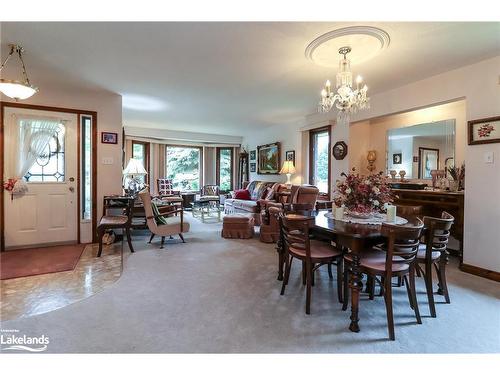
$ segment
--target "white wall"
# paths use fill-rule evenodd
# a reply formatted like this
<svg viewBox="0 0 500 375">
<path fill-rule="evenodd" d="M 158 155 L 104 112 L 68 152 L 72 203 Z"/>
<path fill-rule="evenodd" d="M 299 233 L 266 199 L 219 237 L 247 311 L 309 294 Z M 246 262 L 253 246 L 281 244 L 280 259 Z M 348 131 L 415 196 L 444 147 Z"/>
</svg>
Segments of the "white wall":
<svg viewBox="0 0 500 375">
<path fill-rule="evenodd" d="M 417 109 L 461 99 L 466 99 L 466 121 L 500 115 L 500 88 L 499 84 L 500 64 L 500 56 L 457 69 L 400 87 L 371 97 L 371 108 L 358 113 L 351 121 L 355 122 Z M 464 158 L 466 165 L 464 256 L 464 263 L 495 271 L 500 272 L 500 249 L 496 234 L 500 229 L 500 143 L 465 147 Z M 296 125 L 277 125 L 265 131 L 250 135 L 244 138 L 243 144 L 253 148 L 258 144 L 281 141 L 286 145 L 282 149 L 293 148 L 298 152 L 305 149 Z M 306 117 L 304 127 L 328 123 L 335 118 L 333 114 L 319 114 L 315 113 Z M 486 151 L 492 151 L 495 155 L 495 163 L 485 165 L 483 158 Z M 334 125 L 333 143 L 346 135 L 337 134 Z M 297 154 L 295 159 L 300 160 L 307 156 Z M 300 180 L 302 176 L 294 175 L 295 181 Z M 334 169 L 333 180 L 339 175 Z M 461 158 L 457 151 L 457 162 Z M 252 179 L 263 176 L 252 175 Z M 457 137 L 459 137 L 457 121 Z M 356 158 L 360 156 L 357 151 Z"/>
<path fill-rule="evenodd" d="M 102 201 L 104 195 L 117 194 L 121 194 L 122 169 L 121 165 L 122 159 L 121 147 L 122 127 L 122 100 L 120 95 L 112 93 L 102 92 L 92 92 L 86 93 L 75 91 L 63 91 L 56 89 L 52 89 L 46 86 L 40 88 L 40 92 L 29 99 L 22 102 L 24 104 L 40 105 L 93 111 L 97 112 L 98 134 L 97 156 L 98 154 L 97 171 L 97 217 L 99 218 L 102 213 Z M 105 131 L 118 133 L 118 144 L 114 145 L 100 143 L 100 132 Z M 85 243 L 92 241 L 92 232 L 91 223 L 84 223 L 81 227 L 81 241 Z M 109 165 L 102 164 L 103 158 L 113 158 L 113 164 Z M 0 98 L 3 101 L 8 102 L 13 100 L 2 95 Z"/>
</svg>

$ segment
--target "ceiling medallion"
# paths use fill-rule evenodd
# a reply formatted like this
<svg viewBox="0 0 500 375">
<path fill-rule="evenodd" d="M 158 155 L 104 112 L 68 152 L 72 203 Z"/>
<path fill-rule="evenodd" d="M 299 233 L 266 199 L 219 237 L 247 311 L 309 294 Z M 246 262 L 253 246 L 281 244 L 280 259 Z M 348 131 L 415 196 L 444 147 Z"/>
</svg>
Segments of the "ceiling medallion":
<svg viewBox="0 0 500 375">
<path fill-rule="evenodd" d="M 358 64 L 367 61 L 376 56 L 382 50 L 388 47 L 390 43 L 390 37 L 388 33 L 380 28 L 369 26 L 351 26 L 334 30 L 321 35 L 312 41 L 305 50 L 305 57 L 318 65 L 332 67 L 336 66 L 332 58 L 332 54 L 344 46 L 350 46 L 354 51 L 350 56 L 351 63 Z"/>
<path fill-rule="evenodd" d="M 14 44 L 10 44 L 10 53 L 0 67 L 0 71 L 3 69 L 11 57 L 16 53 L 21 63 L 22 77 L 23 75 L 23 81 L 14 80 L 0 79 L 0 92 L 13 99 L 17 101 L 26 99 L 30 97 L 39 91 L 36 87 L 32 86 L 28 77 L 24 61 L 22 57 L 24 50 L 22 46 Z"/>
</svg>

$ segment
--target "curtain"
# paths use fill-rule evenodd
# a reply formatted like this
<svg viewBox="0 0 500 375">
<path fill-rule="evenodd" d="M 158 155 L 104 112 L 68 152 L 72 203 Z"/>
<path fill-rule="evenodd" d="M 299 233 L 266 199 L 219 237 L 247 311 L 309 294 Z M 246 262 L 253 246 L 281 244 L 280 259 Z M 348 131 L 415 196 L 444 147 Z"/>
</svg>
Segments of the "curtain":
<svg viewBox="0 0 500 375">
<path fill-rule="evenodd" d="M 18 123 L 19 127 L 18 152 L 18 159 L 13 161 L 16 163 L 14 170 L 16 177 L 21 181 L 23 177 L 35 163 L 36 159 L 43 155 L 44 152 L 51 139 L 55 134 L 61 122 L 53 119 L 20 119 Z"/>
</svg>

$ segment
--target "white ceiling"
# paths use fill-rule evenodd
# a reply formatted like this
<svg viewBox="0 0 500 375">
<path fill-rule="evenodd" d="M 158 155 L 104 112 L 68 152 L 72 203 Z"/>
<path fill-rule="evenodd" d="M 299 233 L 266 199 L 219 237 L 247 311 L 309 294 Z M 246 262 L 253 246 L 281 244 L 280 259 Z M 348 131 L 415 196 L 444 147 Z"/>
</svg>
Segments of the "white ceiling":
<svg viewBox="0 0 500 375">
<path fill-rule="evenodd" d="M 334 79 L 336 69 L 316 65 L 305 57 L 304 52 L 308 44 L 318 36 L 334 29 L 354 25 L 378 26 L 390 35 L 390 45 L 371 60 L 353 66 L 354 74 L 363 74 L 371 94 L 383 91 L 500 54 L 500 23 L 383 23 L 379 22 L 353 23 L 149 23 L 46 23 L 1 23 L 1 46 L 4 57 L 10 42 L 20 42 L 26 49 L 25 59 L 32 82 L 42 90 L 57 87 L 92 91 L 104 90 L 121 94 L 124 98 L 123 120 L 126 125 L 232 135 L 243 135 L 273 125 L 294 122 L 315 111 L 321 88 L 327 78 Z M 337 50 L 331 50 L 332 59 L 338 60 Z M 6 77 L 14 72 L 10 68 L 1 73 Z"/>
</svg>

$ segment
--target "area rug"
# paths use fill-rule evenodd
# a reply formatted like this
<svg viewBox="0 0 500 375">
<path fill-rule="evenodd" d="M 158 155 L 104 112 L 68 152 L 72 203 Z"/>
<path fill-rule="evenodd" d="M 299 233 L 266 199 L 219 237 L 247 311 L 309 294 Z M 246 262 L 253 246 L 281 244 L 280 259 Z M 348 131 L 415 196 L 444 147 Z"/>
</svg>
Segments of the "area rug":
<svg viewBox="0 0 500 375">
<path fill-rule="evenodd" d="M 73 270 L 77 264 L 85 247 L 83 243 L 73 245 L 65 245 L 7 251 L 0 253 L 0 279 L 3 280 L 50 273 Z"/>
</svg>

